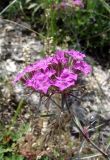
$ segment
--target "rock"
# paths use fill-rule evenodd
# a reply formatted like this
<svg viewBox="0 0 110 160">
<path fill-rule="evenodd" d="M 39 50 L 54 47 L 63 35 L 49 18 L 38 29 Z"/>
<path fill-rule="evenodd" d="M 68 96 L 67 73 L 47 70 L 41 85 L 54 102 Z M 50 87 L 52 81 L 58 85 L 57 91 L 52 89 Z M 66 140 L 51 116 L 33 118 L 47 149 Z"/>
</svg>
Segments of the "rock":
<svg viewBox="0 0 110 160">
<path fill-rule="evenodd" d="M 8 72 L 12 72 L 12 73 L 17 71 L 17 68 L 15 62 L 10 59 L 7 59 L 5 66 L 4 66 Z"/>
<path fill-rule="evenodd" d="M 110 72 L 109 70 L 105 70 L 105 71 L 100 67 L 102 66 L 94 66 L 93 69 L 93 74 L 89 76 L 84 80 L 86 80 L 86 84 L 88 84 L 87 89 L 88 90 L 86 94 L 84 95 L 83 96 L 83 100 L 82 105 L 86 108 L 90 107 L 89 108 L 94 111 L 102 113 L 104 118 L 106 119 L 110 117 Z"/>
</svg>

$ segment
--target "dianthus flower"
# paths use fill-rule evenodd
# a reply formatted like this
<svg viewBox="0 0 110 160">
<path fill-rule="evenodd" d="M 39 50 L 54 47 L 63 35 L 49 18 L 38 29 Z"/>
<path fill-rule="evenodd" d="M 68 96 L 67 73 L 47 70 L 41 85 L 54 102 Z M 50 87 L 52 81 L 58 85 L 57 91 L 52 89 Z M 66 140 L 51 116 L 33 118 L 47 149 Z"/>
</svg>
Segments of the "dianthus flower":
<svg viewBox="0 0 110 160">
<path fill-rule="evenodd" d="M 56 77 L 56 82 L 55 80 L 54 86 L 58 87 L 60 91 L 64 91 L 64 90 L 69 88 L 70 87 L 74 86 L 77 79 L 77 74 L 76 74 L 68 69 L 64 69 L 61 73 L 59 77 Z"/>
<path fill-rule="evenodd" d="M 82 0 L 73 0 L 73 3 L 75 6 L 82 7 L 84 6 Z"/>
<path fill-rule="evenodd" d="M 59 9 L 65 9 L 69 7 L 74 7 L 72 8 L 81 7 L 79 8 L 84 7 L 83 1 L 81 0 L 61 0 L 63 1 L 58 4 L 54 4 L 54 8 Z"/>
<path fill-rule="evenodd" d="M 19 81 L 22 81 L 26 87 L 28 87 L 32 88 L 32 89 L 44 94 L 54 93 L 57 92 L 62 93 L 65 91 L 71 90 L 72 86 L 73 88 L 77 82 L 78 79 L 80 74 L 88 75 L 91 71 L 91 66 L 84 61 L 85 56 L 86 55 L 78 51 L 72 50 L 57 50 L 54 56 L 50 56 L 38 61 L 34 62 L 34 63 L 29 65 L 20 73 L 15 77 L 14 82 L 15 83 Z"/>
<path fill-rule="evenodd" d="M 69 50 L 65 51 L 66 53 L 73 57 L 74 60 L 82 60 L 86 57 L 85 54 L 82 53 L 78 51 L 71 49 L 73 50 Z"/>
<path fill-rule="evenodd" d="M 42 73 L 38 72 L 40 73 L 35 73 L 32 77 L 31 79 L 27 79 L 25 83 L 27 87 L 31 87 L 32 89 L 37 90 L 40 92 L 43 92 L 45 95 L 47 92 L 49 87 L 51 87 L 51 82 L 49 78 L 50 77 L 52 76 L 48 75 L 46 77 L 46 74 Z"/>
<path fill-rule="evenodd" d="M 76 61 L 73 67 L 73 69 L 75 69 L 81 71 L 83 73 L 85 74 L 83 75 L 86 75 L 91 72 L 91 66 L 86 63 L 87 62 L 81 61 Z"/>
</svg>

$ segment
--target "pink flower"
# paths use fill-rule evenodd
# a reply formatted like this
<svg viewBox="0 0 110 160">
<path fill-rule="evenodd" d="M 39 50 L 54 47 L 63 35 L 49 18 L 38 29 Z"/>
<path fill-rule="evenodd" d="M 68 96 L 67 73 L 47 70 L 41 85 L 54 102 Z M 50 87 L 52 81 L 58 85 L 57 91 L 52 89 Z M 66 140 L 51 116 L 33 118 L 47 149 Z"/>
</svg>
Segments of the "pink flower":
<svg viewBox="0 0 110 160">
<path fill-rule="evenodd" d="M 85 54 L 82 53 L 78 51 L 71 49 L 73 50 L 68 50 L 64 52 L 67 54 L 68 54 L 73 57 L 74 60 L 82 60 L 86 57 Z"/>
<path fill-rule="evenodd" d="M 25 84 L 27 87 L 30 87 L 35 90 L 42 93 L 46 94 L 47 93 L 49 88 L 50 88 L 51 85 L 50 80 L 49 78 L 45 76 L 46 75 L 41 73 L 39 74 L 35 74 L 32 78 L 32 79 L 27 80 Z"/>
<path fill-rule="evenodd" d="M 30 87 L 37 91 L 41 92 L 46 94 L 48 91 L 48 90 L 50 86 L 51 88 L 52 84 L 50 77 L 55 74 L 55 71 L 53 70 L 47 70 L 47 71 L 43 73 L 41 72 L 37 72 L 33 75 L 31 79 L 27 79 L 25 82 L 25 85 L 28 87 Z"/>
<path fill-rule="evenodd" d="M 54 86 L 58 87 L 60 91 L 64 91 L 64 90 L 69 88 L 70 87 L 74 86 L 77 79 L 77 74 L 74 73 L 68 69 L 64 69 L 59 77 L 56 77 L 56 82 L 55 80 Z"/>
<path fill-rule="evenodd" d="M 69 7 L 74 7 L 72 8 L 80 7 L 84 7 L 83 1 L 81 0 L 61 0 L 63 1 L 57 4 L 55 4 L 52 6 L 56 9 L 67 9 Z"/>
<path fill-rule="evenodd" d="M 65 56 L 65 51 L 61 50 L 57 50 L 55 53 L 55 56 L 53 58 L 53 63 L 59 64 L 58 63 L 66 64 L 67 62 L 67 60 Z"/>
<path fill-rule="evenodd" d="M 76 6 L 80 7 L 84 7 L 84 5 L 82 1 L 83 0 L 73 0 L 73 4 Z"/>
<path fill-rule="evenodd" d="M 85 62 L 83 61 L 76 61 L 73 67 L 73 69 L 81 71 L 83 73 L 85 74 L 83 75 L 88 75 L 92 70 L 91 66 Z"/>
<path fill-rule="evenodd" d="M 61 93 L 65 90 L 71 90 L 71 89 L 76 83 L 80 73 L 84 73 L 84 75 L 86 75 L 91 72 L 91 67 L 84 61 L 85 55 L 78 51 L 72 50 L 57 50 L 55 53 L 55 55 L 50 57 L 45 57 L 47 58 L 34 62 L 33 64 L 29 65 L 20 73 L 15 77 L 14 82 L 15 83 L 19 81 L 21 81 L 23 82 L 25 86 L 30 87 L 35 90 L 41 93 L 46 94 L 53 93 L 53 91 L 56 92 L 56 91 Z M 79 71 L 81 72 L 76 72 Z"/>
<path fill-rule="evenodd" d="M 14 84 L 15 83 L 20 80 L 27 74 L 32 73 L 32 74 L 37 71 L 44 70 L 45 71 L 51 63 L 52 59 L 52 57 L 49 57 L 35 62 L 34 63 L 29 65 L 25 67 L 23 71 L 18 74 L 14 80 Z"/>
<path fill-rule="evenodd" d="M 68 7 L 68 3 L 66 2 L 62 2 L 58 5 L 57 6 L 58 10 L 60 8 L 64 9 Z"/>
</svg>

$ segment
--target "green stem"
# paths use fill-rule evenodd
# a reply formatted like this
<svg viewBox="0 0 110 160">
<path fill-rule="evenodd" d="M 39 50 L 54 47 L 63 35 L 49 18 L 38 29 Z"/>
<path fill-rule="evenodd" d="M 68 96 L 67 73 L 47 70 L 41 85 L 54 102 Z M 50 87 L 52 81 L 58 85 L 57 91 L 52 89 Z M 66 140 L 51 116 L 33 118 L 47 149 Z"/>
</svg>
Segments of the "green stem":
<svg viewBox="0 0 110 160">
<path fill-rule="evenodd" d="M 24 99 L 21 99 L 19 103 L 16 111 L 12 119 L 12 124 L 11 122 L 10 128 L 13 127 L 16 122 L 17 118 L 20 113 L 24 103 Z"/>
<path fill-rule="evenodd" d="M 57 29 L 56 20 L 57 10 L 55 9 L 53 9 L 53 2 L 52 2 L 48 4 L 48 9 L 49 13 L 47 14 L 50 14 L 46 17 L 47 19 L 47 38 L 50 38 L 48 37 L 52 38 L 52 42 L 50 47 L 49 45 L 50 48 L 52 45 L 52 50 L 55 50 L 57 41 L 56 36 Z M 57 3 L 55 2 L 54 2 L 55 4 Z"/>
</svg>

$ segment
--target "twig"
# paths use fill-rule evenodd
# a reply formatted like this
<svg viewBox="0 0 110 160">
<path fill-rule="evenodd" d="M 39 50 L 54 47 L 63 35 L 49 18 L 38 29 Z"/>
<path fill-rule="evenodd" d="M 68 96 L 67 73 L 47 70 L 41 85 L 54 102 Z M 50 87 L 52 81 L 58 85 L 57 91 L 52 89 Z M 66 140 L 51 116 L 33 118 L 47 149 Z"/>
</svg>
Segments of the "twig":
<svg viewBox="0 0 110 160">
<path fill-rule="evenodd" d="M 75 98 L 80 102 L 84 100 L 83 99 L 78 97 L 71 93 L 67 94 Z"/>
<path fill-rule="evenodd" d="M 86 141 L 84 138 L 83 141 L 82 140 L 81 145 L 78 152 L 78 160 L 81 160 L 80 155 L 82 151 Z"/>
<path fill-rule="evenodd" d="M 108 154 L 103 151 L 92 141 L 91 141 L 89 137 L 85 135 L 85 134 L 76 122 L 73 117 L 73 116 L 72 114 L 72 119 L 74 123 L 80 132 L 86 140 L 88 142 L 96 149 L 107 159 L 110 160 L 108 157 Z"/>
<path fill-rule="evenodd" d="M 88 142 L 97 150 L 107 159 L 110 160 L 108 156 L 108 154 L 103 151 L 92 141 L 90 139 L 83 131 L 81 127 L 79 125 L 75 120 L 76 118 L 75 119 L 75 114 L 73 113 L 72 115 L 70 109 L 67 104 L 68 111 L 71 116 L 74 123 L 77 128 L 86 140 Z M 81 124 L 80 123 L 80 125 L 81 125 Z"/>
<path fill-rule="evenodd" d="M 10 125 L 10 130 L 12 126 L 13 127 L 16 122 L 18 115 L 19 115 L 24 104 L 24 99 L 22 98 L 19 103 L 17 107 L 17 109 L 12 119 L 12 121 Z"/>
<path fill-rule="evenodd" d="M 97 83 L 100 90 L 103 96 L 106 97 L 106 96 L 101 86 L 94 73 L 92 73 L 92 75 L 94 78 L 96 82 Z"/>
<path fill-rule="evenodd" d="M 11 20 L 10 20 L 3 18 L 2 17 L 3 20 L 14 24 L 26 29 L 36 34 L 42 38 L 46 38 L 44 36 L 31 28 L 28 28 L 28 27 L 18 23 Z"/>
<path fill-rule="evenodd" d="M 2 15 L 8 8 L 14 4 L 17 0 L 15 0 L 13 1 L 0 12 L 0 15 Z"/>
<path fill-rule="evenodd" d="M 84 140 L 86 139 L 84 139 L 81 144 L 79 151 L 79 153 L 81 153 L 86 141 Z"/>
<path fill-rule="evenodd" d="M 110 13 L 110 7 L 108 3 L 104 0 L 100 0 L 100 1 L 108 12 Z"/>
<path fill-rule="evenodd" d="M 86 159 L 90 160 L 90 158 L 94 158 L 102 155 L 99 153 L 96 154 L 87 156 L 85 156 L 79 159 L 82 160 L 86 160 Z M 75 158 L 75 160 L 80 160 L 77 158 Z"/>
<path fill-rule="evenodd" d="M 61 106 L 55 102 L 51 97 L 50 99 L 57 107 L 61 109 Z"/>
</svg>

